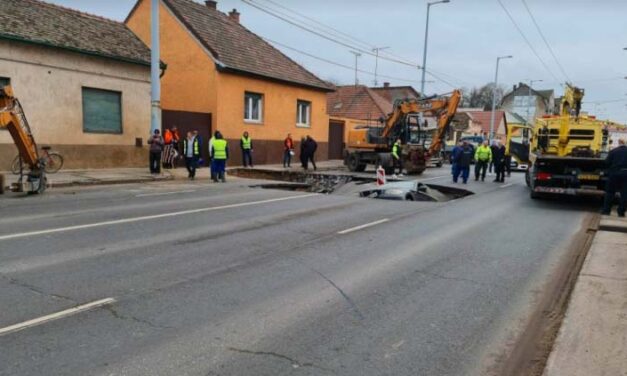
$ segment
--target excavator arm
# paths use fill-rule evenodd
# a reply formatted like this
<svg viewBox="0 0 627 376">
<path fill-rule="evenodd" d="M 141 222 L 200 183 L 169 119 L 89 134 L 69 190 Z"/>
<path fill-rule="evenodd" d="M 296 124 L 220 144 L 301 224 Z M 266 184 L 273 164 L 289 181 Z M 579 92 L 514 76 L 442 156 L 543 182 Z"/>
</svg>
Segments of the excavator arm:
<svg viewBox="0 0 627 376">
<path fill-rule="evenodd" d="M 434 155 L 442 149 L 443 142 L 451 122 L 456 112 L 461 100 L 461 90 L 454 90 L 451 96 L 447 98 L 443 101 L 441 109 L 438 115 L 438 123 L 436 132 L 427 153 L 431 156 Z"/>
<path fill-rule="evenodd" d="M 14 95 L 11 86 L 6 86 L 0 89 L 0 129 L 7 129 L 11 135 L 22 160 L 29 168 L 28 177 L 28 182 L 32 183 L 30 192 L 36 192 L 41 193 L 45 188 L 45 184 L 44 169 L 39 157 L 36 143 L 33 136 L 22 107 L 19 101 Z M 22 178 L 22 174 L 18 184 L 21 188 Z"/>
</svg>

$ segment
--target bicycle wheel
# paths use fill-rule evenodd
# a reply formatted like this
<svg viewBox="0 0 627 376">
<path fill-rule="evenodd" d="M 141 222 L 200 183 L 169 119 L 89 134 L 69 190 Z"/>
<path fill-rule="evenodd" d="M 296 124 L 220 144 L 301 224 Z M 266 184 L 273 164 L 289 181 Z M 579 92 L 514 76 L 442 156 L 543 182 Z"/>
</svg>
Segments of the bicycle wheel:
<svg viewBox="0 0 627 376">
<path fill-rule="evenodd" d="M 19 155 L 15 157 L 11 165 L 11 171 L 14 175 L 18 175 L 20 171 L 20 166 L 21 160 L 19 156 Z"/>
<path fill-rule="evenodd" d="M 59 154 L 55 152 L 50 152 L 52 153 L 48 153 L 47 158 L 46 156 L 45 172 L 50 173 L 55 173 L 59 171 L 62 167 L 64 162 L 63 157 Z"/>
</svg>

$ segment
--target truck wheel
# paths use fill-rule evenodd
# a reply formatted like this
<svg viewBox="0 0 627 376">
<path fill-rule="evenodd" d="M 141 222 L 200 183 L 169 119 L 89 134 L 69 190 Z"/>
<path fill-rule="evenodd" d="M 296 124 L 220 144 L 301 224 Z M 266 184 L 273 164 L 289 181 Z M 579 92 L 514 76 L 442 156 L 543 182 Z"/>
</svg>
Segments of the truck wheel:
<svg viewBox="0 0 627 376">
<path fill-rule="evenodd" d="M 531 190 L 530 193 L 530 198 L 533 199 L 539 199 L 541 198 L 540 194 L 536 193 L 535 191 Z"/>
<path fill-rule="evenodd" d="M 351 172 L 358 172 L 360 166 L 360 162 L 358 154 L 352 153 L 348 155 L 346 164 L 348 168 Z"/>
<path fill-rule="evenodd" d="M 354 171 L 359 172 L 364 172 L 367 166 L 366 164 L 362 163 L 363 164 L 358 164 L 357 169 Z"/>
<path fill-rule="evenodd" d="M 525 181 L 527 186 L 530 187 L 531 187 L 530 168 L 528 168 L 525 173 Z"/>
</svg>

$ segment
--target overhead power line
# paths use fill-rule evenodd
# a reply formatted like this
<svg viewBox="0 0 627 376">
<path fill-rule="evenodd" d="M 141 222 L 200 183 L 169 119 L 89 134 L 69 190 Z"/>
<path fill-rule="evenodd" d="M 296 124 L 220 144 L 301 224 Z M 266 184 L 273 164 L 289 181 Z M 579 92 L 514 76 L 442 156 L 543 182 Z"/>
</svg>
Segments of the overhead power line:
<svg viewBox="0 0 627 376">
<path fill-rule="evenodd" d="M 501 0 L 496 0 L 500 5 L 510 20 L 524 40 L 533 53 L 536 57 L 541 63 L 544 67 L 556 81 L 560 81 L 557 77 L 548 66 L 540 56 L 527 37 L 515 20 L 509 11 L 505 6 Z"/>
<path fill-rule="evenodd" d="M 324 34 L 293 20 L 287 18 L 279 14 L 275 11 L 267 9 L 251 0 L 241 0 L 245 3 L 263 12 L 273 16 L 293 25 L 327 40 L 370 56 L 376 57 L 376 55 L 370 50 L 355 46 L 339 40 L 338 39 Z M 412 62 L 409 62 L 380 55 L 379 58 L 400 64 L 416 68 L 420 68 L 420 66 Z"/>
<path fill-rule="evenodd" d="M 262 38 L 267 42 L 309 57 L 326 63 L 353 71 L 355 70 L 354 66 L 351 66 L 327 59 L 302 50 L 298 49 L 276 41 L 266 38 Z M 398 77 L 377 74 L 378 77 L 407 82 L 419 83 L 419 80 L 415 80 Z M 357 68 L 357 72 L 374 76 L 376 73 Z"/>
<path fill-rule="evenodd" d="M 264 0 L 266 1 L 275 4 L 281 8 L 298 15 L 329 29 L 334 30 L 346 37 L 339 37 L 333 33 L 323 30 L 318 27 L 300 22 L 285 13 L 258 3 L 256 0 L 242 0 L 242 2 L 276 18 L 280 19 L 290 24 L 315 35 L 332 42 L 348 48 L 376 58 L 376 53 L 372 52 L 372 48 L 369 44 L 336 29 L 322 23 L 310 17 L 301 14 L 277 3 L 271 0 Z M 394 58 L 389 56 L 396 56 L 389 53 L 379 54 L 379 58 L 396 63 L 420 69 L 420 65 L 400 57 Z M 453 88 L 464 85 L 455 85 L 439 76 L 447 74 L 440 72 L 433 72 L 426 69 L 426 73 L 445 84 Z M 368 46 L 367 48 L 355 46 L 353 42 L 351 43 L 337 39 L 350 39 L 362 45 Z M 398 79 L 390 76 L 378 75 L 385 78 Z M 329 60 L 316 56 L 309 56 L 318 59 Z M 413 80 L 399 79 L 404 81 L 415 82 Z M 451 76 L 447 75 L 459 81 L 463 81 Z M 354 70 L 353 66 L 350 70 Z"/>
<path fill-rule="evenodd" d="M 534 24 L 543 41 L 561 72 L 568 82 L 572 82 L 562 66 L 544 34 L 541 29 L 539 25 L 531 11 L 526 1 L 527 0 L 521 0 Z"/>
</svg>

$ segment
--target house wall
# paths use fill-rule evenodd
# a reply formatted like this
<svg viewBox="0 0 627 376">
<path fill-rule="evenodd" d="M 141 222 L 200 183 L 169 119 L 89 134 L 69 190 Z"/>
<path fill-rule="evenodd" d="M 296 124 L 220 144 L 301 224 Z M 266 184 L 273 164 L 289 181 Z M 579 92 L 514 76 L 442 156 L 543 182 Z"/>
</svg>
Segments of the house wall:
<svg viewBox="0 0 627 376">
<path fill-rule="evenodd" d="M 162 2 L 160 8 L 160 34 L 161 60 L 167 64 L 167 69 L 161 80 L 161 105 L 164 110 L 186 111 L 198 113 L 212 113 L 214 117 L 217 109 L 217 74 L 214 62 L 202 45 L 192 36 Z M 150 18 L 150 1 L 142 0 L 125 24 L 147 45 L 151 47 Z"/>
<path fill-rule="evenodd" d="M 148 66 L 128 63 L 71 52 L 55 48 L 4 40 L 0 40 L 0 76 L 9 77 L 15 94 L 21 102 L 37 143 L 41 145 L 50 145 L 53 149 L 62 153 L 65 158 L 64 168 L 93 168 L 142 166 L 147 165 L 147 147 L 135 147 L 136 138 L 142 138 L 145 144 L 150 128 L 150 71 Z M 122 134 L 83 133 L 82 87 L 87 87 L 122 92 Z M 0 130 L 0 170 L 7 170 L 17 151 L 8 132 Z"/>
<path fill-rule="evenodd" d="M 218 78 L 218 107 L 214 123 L 214 129 L 220 131 L 229 142 L 230 149 L 238 151 L 232 154 L 231 164 L 239 164 L 241 160 L 239 153 L 239 145 L 240 139 L 244 131 L 248 131 L 253 141 L 255 163 L 278 163 L 282 161 L 283 141 L 289 132 L 296 141 L 309 134 L 318 144 L 317 159 L 327 159 L 329 119 L 326 107 L 326 92 L 239 75 L 224 73 L 219 73 Z M 262 121 L 260 123 L 244 121 L 244 98 L 245 92 L 253 92 L 263 95 Z M 296 125 L 297 111 L 297 100 L 303 100 L 311 102 L 311 115 L 310 127 L 302 127 Z"/>
<path fill-rule="evenodd" d="M 212 132 L 219 130 L 229 142 L 229 147 L 231 152 L 230 165 L 241 165 L 241 156 L 239 143 L 243 132 L 248 131 L 253 140 L 254 151 L 253 156 L 254 163 L 282 163 L 283 141 L 289 132 L 296 142 L 308 134 L 318 142 L 317 159 L 326 159 L 328 154 L 328 116 L 326 112 L 326 92 L 243 75 L 219 72 L 210 53 L 177 19 L 162 2 L 160 10 L 160 27 L 161 59 L 169 66 L 162 80 L 162 109 L 200 113 L 211 113 L 212 123 Z M 145 43 L 150 46 L 150 1 L 142 0 L 125 24 Z M 246 91 L 263 94 L 263 121 L 259 123 L 244 122 L 244 95 Z M 312 102 L 311 117 L 311 127 L 303 128 L 296 126 L 297 99 Z"/>
</svg>

